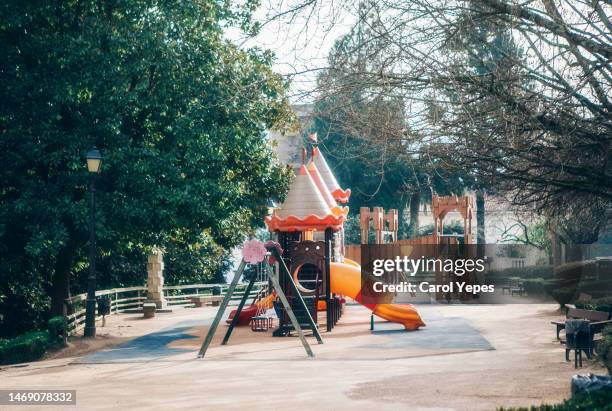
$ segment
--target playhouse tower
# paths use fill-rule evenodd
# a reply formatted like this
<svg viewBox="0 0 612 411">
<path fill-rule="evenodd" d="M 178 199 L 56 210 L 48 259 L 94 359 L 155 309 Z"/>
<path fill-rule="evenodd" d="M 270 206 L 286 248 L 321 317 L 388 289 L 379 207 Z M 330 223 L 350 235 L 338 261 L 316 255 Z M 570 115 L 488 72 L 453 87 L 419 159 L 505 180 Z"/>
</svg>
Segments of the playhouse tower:
<svg viewBox="0 0 612 411">
<path fill-rule="evenodd" d="M 330 262 L 342 262 L 344 249 L 343 225 L 347 218 L 348 207 L 339 205 L 348 201 L 351 192 L 341 188 L 316 143 L 316 134 L 310 134 L 310 138 L 313 143 L 309 163 L 306 162 L 306 150 L 303 151 L 303 161 L 295 176 L 285 201 L 266 218 L 266 225 L 283 249 L 283 258 L 300 292 L 313 319 L 317 322 L 318 311 L 326 311 L 326 327 L 330 332 L 340 316 L 340 299 L 331 293 L 330 284 Z M 285 335 L 293 330 L 287 315 L 283 310 L 279 319 L 279 326 L 274 335 Z M 280 284 L 291 302 L 292 300 L 291 289 L 285 281 Z M 300 319 L 299 306 L 294 311 L 298 320 Z M 308 327 L 307 321 L 300 321 L 300 326 Z"/>
</svg>

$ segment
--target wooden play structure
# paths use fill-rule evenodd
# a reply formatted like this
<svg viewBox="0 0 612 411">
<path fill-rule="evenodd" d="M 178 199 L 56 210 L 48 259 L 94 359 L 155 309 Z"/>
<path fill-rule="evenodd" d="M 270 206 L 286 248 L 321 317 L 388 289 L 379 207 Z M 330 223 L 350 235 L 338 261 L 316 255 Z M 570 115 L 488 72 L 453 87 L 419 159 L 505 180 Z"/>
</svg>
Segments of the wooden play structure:
<svg viewBox="0 0 612 411">
<path fill-rule="evenodd" d="M 371 209 L 367 207 L 360 207 L 360 218 L 361 244 L 369 244 L 369 238 L 370 226 L 374 231 L 374 244 L 396 243 L 397 242 L 404 245 L 417 244 L 439 244 L 444 241 L 445 236 L 443 232 L 443 222 L 448 213 L 455 211 L 460 213 L 463 219 L 464 234 L 461 244 L 473 244 L 472 223 L 474 204 L 472 196 L 438 196 L 433 194 L 432 202 L 433 234 L 426 236 L 422 236 L 411 239 L 397 240 L 398 226 L 398 211 L 395 209 L 389 209 L 386 214 L 382 207 L 375 207 Z"/>
<path fill-rule="evenodd" d="M 361 245 L 366 245 L 370 243 L 370 230 L 374 230 L 374 244 L 385 244 L 394 245 L 396 249 L 389 249 L 389 255 L 402 255 L 401 246 L 454 245 L 461 244 L 470 245 L 475 243 L 471 228 L 474 208 L 474 202 L 472 196 L 440 196 L 433 194 L 432 202 L 433 234 L 409 239 L 398 240 L 398 213 L 397 209 L 391 209 L 386 212 L 382 207 L 375 207 L 371 209 L 367 207 L 360 207 L 360 245 L 345 245 L 345 256 L 352 260 L 361 261 Z M 443 230 L 445 217 L 452 211 L 458 212 L 463 218 L 464 235 L 460 238 L 444 234 Z"/>
<path fill-rule="evenodd" d="M 367 207 L 360 207 L 360 218 L 361 244 L 368 244 L 369 240 L 370 225 L 372 225 L 375 233 L 375 244 L 382 244 L 388 242 L 396 242 L 398 238 L 398 230 L 399 226 L 398 221 L 398 211 L 395 209 L 391 209 L 385 214 L 383 207 L 375 207 L 371 210 Z M 385 237 L 391 237 L 390 241 L 385 241 Z"/>
<path fill-rule="evenodd" d="M 324 321 L 326 331 L 331 332 L 343 313 L 342 305 L 350 298 L 364 305 L 381 318 L 401 324 L 408 330 L 414 330 L 425 325 L 414 306 L 386 303 L 393 298 L 386 298 L 384 303 L 364 303 L 362 292 L 362 275 L 360 265 L 346 256 L 343 225 L 348 215 L 348 207 L 341 205 L 348 202 L 350 190 L 341 188 L 316 143 L 316 135 L 310 135 L 312 143 L 309 162 L 304 148 L 301 165 L 297 171 L 285 201 L 264 219 L 272 238 L 261 252 L 261 258 L 244 257 L 204 341 L 199 356 L 204 357 L 247 262 L 263 264 L 269 283 L 267 295 L 258 296 L 250 307 L 244 307 L 255 282 L 254 275 L 249 281 L 246 292 L 236 310 L 230 314 L 228 330 L 221 344 L 227 343 L 234 328 L 246 319 L 254 330 L 263 330 L 271 325 L 259 307 L 272 296 L 274 309 L 278 318 L 278 325 L 272 336 L 286 336 L 297 332 L 308 355 L 312 357 L 312 352 L 304 336 L 304 331 L 309 331 L 322 343 L 319 326 Z M 378 237 L 382 238 L 383 225 L 393 238 L 397 239 L 397 211 L 393 210 L 388 215 L 386 225 L 380 222 Z M 324 320 L 319 316 L 324 313 Z"/>
<path fill-rule="evenodd" d="M 432 236 L 433 243 L 438 244 L 444 236 L 443 229 L 443 221 L 449 212 L 456 211 L 460 213 L 463 218 L 463 225 L 464 229 L 463 244 L 473 244 L 472 223 L 474 204 L 474 199 L 470 196 L 442 196 L 432 195 L 432 212 L 434 220 L 434 230 Z"/>
<path fill-rule="evenodd" d="M 362 246 L 370 244 L 370 230 L 374 231 L 374 245 L 380 245 L 385 244 L 384 248 L 377 250 L 381 258 L 391 258 L 409 256 L 428 256 L 432 257 L 446 254 L 451 257 L 459 257 L 459 253 L 464 257 L 469 257 L 473 249 L 461 246 L 474 244 L 474 239 L 471 228 L 474 208 L 474 202 L 472 196 L 440 196 L 433 194 L 432 199 L 432 208 L 433 230 L 432 234 L 409 239 L 398 240 L 398 211 L 392 208 L 386 212 L 382 207 L 361 207 L 360 212 L 360 228 L 361 240 L 359 245 L 345 245 L 345 257 L 355 261 L 361 261 Z M 461 237 L 445 234 L 443 230 L 445 217 L 452 212 L 458 212 L 463 220 L 464 233 Z M 458 299 L 465 300 L 471 300 L 473 295 L 465 294 L 450 295 L 447 293 L 436 293 L 436 299 L 441 302 Z M 435 273 L 435 280 L 437 284 L 445 284 L 454 279 L 447 273 Z M 465 278 L 464 281 L 471 282 L 474 280 Z"/>
</svg>

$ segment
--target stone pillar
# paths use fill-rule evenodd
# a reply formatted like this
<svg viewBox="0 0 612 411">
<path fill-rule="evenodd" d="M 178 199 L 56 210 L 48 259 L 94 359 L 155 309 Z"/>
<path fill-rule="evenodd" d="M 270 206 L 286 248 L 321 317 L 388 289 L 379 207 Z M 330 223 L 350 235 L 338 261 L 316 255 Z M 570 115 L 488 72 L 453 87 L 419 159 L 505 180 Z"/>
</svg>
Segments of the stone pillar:
<svg viewBox="0 0 612 411">
<path fill-rule="evenodd" d="M 147 303 L 155 303 L 158 309 L 166 307 L 167 303 L 164 297 L 163 290 L 164 279 L 163 274 L 164 265 L 163 258 L 163 253 L 160 251 L 155 251 L 148 257 L 147 268 Z"/>
</svg>

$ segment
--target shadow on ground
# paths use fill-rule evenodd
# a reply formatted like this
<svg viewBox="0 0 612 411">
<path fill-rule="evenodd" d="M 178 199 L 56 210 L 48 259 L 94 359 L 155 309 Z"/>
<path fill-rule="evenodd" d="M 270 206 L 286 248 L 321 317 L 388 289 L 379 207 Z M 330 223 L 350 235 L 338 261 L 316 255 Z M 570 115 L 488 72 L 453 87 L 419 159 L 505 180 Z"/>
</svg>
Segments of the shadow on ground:
<svg viewBox="0 0 612 411">
<path fill-rule="evenodd" d="M 101 351 L 89 354 L 77 360 L 76 363 L 84 364 L 103 363 L 138 362 L 154 361 L 174 355 L 192 351 L 188 349 L 172 348 L 168 346 L 172 341 L 199 338 L 187 332 L 195 326 L 203 326 L 208 325 L 211 321 L 184 321 L 172 327 L 136 338 L 132 340 Z"/>
</svg>

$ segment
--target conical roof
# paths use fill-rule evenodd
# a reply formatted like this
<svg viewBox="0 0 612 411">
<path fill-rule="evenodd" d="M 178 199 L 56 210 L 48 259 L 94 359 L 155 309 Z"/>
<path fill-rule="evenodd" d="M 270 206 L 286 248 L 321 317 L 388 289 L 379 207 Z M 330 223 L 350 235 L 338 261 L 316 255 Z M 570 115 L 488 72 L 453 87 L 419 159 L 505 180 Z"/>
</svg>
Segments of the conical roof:
<svg viewBox="0 0 612 411">
<path fill-rule="evenodd" d="M 325 200 L 327 204 L 331 209 L 337 206 L 337 204 L 331 193 L 318 170 L 315 164 L 312 161 L 308 164 L 307 169 L 315 184 L 317 188 L 320 192 Z"/>
<path fill-rule="evenodd" d="M 314 147 L 312 153 L 312 161 L 318 170 L 322 178 L 335 200 L 344 203 L 348 202 L 348 198 L 350 197 L 350 189 L 342 190 L 324 157 L 318 148 L 319 147 Z"/>
<path fill-rule="evenodd" d="M 332 214 L 331 210 L 323 196 L 317 187 L 314 181 L 304 165 L 302 165 L 292 184 L 289 192 L 285 200 L 277 211 L 277 215 L 281 218 L 286 218 L 293 216 L 302 219 L 310 215 L 315 215 L 319 217 L 324 217 Z"/>
<path fill-rule="evenodd" d="M 291 231 L 314 230 L 323 230 L 327 228 L 339 229 L 346 218 L 346 214 L 349 210 L 334 213 L 327 203 L 307 169 L 305 165 L 302 165 L 292 184 L 289 192 L 284 202 L 279 208 L 275 209 L 273 215 L 266 218 L 266 223 L 270 231 Z"/>
</svg>

